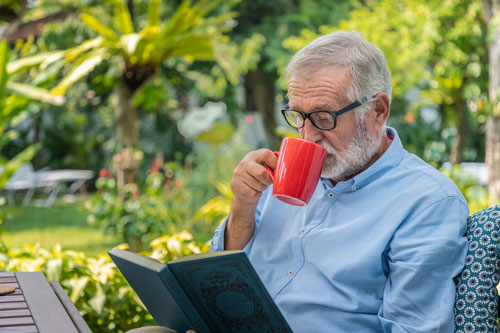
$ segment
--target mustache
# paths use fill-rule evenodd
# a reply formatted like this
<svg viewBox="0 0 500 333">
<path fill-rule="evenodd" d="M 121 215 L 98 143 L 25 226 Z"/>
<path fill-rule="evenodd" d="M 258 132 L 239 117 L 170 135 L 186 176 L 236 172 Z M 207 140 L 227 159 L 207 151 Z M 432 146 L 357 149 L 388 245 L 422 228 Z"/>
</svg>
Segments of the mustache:
<svg viewBox="0 0 500 333">
<path fill-rule="evenodd" d="M 326 149 L 328 154 L 330 155 L 339 156 L 337 149 L 336 149 L 325 139 L 324 139 L 317 143 L 321 146 Z"/>
</svg>

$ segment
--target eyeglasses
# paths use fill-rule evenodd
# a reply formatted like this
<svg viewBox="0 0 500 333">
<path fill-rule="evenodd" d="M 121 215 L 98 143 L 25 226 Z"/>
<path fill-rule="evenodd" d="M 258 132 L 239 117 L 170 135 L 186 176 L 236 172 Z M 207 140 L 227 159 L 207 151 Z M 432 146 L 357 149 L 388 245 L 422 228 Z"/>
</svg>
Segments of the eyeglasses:
<svg viewBox="0 0 500 333">
<path fill-rule="evenodd" d="M 282 114 L 289 125 L 293 127 L 298 129 L 302 128 L 305 124 L 305 120 L 308 118 L 314 126 L 321 130 L 332 130 L 336 128 L 337 122 L 337 117 L 341 115 L 346 112 L 356 108 L 360 106 L 369 100 L 366 96 L 359 101 L 357 101 L 337 111 L 314 111 L 308 113 L 289 109 L 289 104 L 285 105 L 281 110 Z M 376 98 L 375 94 L 372 98 Z"/>
</svg>

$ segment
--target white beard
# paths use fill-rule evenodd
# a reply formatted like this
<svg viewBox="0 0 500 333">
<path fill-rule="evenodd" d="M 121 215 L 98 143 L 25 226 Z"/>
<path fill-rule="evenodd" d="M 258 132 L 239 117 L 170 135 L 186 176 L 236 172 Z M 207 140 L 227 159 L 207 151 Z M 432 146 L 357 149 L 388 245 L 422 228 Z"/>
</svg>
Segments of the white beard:
<svg viewBox="0 0 500 333">
<path fill-rule="evenodd" d="M 363 122 L 360 126 L 358 126 L 356 134 L 349 144 L 343 155 L 340 155 L 332 145 L 325 140 L 318 143 L 327 150 L 328 154 L 325 161 L 322 172 L 321 177 L 331 179 L 335 181 L 340 181 L 349 177 L 357 174 L 363 170 L 373 158 L 379 149 L 383 136 L 381 133 L 371 133 Z"/>
</svg>

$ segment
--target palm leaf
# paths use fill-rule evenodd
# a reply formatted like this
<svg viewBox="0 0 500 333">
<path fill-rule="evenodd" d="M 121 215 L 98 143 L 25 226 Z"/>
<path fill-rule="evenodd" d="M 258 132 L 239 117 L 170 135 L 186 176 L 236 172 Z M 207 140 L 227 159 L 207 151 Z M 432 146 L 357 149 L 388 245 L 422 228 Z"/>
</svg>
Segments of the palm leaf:
<svg viewBox="0 0 500 333">
<path fill-rule="evenodd" d="M 117 37 L 114 31 L 100 23 L 100 21 L 95 17 L 91 15 L 84 13 L 83 13 L 79 15 L 85 23 L 99 34 L 112 40 L 116 40 L 118 38 Z"/>
<path fill-rule="evenodd" d="M 159 40 L 157 37 L 160 30 L 159 26 L 151 26 L 144 29 L 138 34 L 139 36 L 136 47 L 135 46 L 134 54 L 137 58 L 137 63 L 139 64 L 152 63 L 152 57 L 157 58 L 153 55 L 158 51 Z"/>
<path fill-rule="evenodd" d="M 10 50 L 8 45 L 6 41 L 5 40 L 0 43 L 0 110 L 4 110 L 5 100 L 7 95 L 5 90 L 5 86 L 7 82 L 8 78 L 8 74 L 6 69 L 9 58 L 9 54 Z"/>
<path fill-rule="evenodd" d="M 128 9 L 125 3 L 121 0 L 113 0 L 114 8 L 114 26 L 123 34 L 129 34 L 134 32 L 133 23 Z"/>
<path fill-rule="evenodd" d="M 66 51 L 61 51 L 55 53 L 50 56 L 40 64 L 40 70 L 45 70 L 47 67 L 61 59 L 65 57 Z"/>
<path fill-rule="evenodd" d="M 148 27 L 154 26 L 159 24 L 160 22 L 161 1 L 159 0 L 151 0 L 148 10 L 148 16 L 147 23 Z"/>
<path fill-rule="evenodd" d="M 182 42 L 173 45 L 172 49 L 168 52 L 168 56 L 173 57 L 187 57 L 192 58 L 192 60 L 214 60 L 214 54 L 212 40 L 210 37 L 194 35 L 191 36 L 183 39 Z"/>
<path fill-rule="evenodd" d="M 28 103 L 28 99 L 15 94 L 11 94 L 11 95 L 7 97 L 4 107 L 0 111 L 0 135 L 2 132 L 2 125 L 4 125 L 11 120 L 17 117 L 26 107 Z"/>
<path fill-rule="evenodd" d="M 230 20 L 231 20 L 238 16 L 238 13 L 234 12 L 228 12 L 230 13 L 223 14 L 219 16 L 211 18 L 205 18 L 203 24 L 200 28 L 204 27 L 213 26 L 217 27 L 218 32 L 224 32 L 231 29 L 231 25 L 226 25 L 226 27 L 222 26 L 222 25 Z"/>
<path fill-rule="evenodd" d="M 171 56 L 172 52 L 176 52 L 176 56 L 182 56 L 186 55 L 183 50 L 175 51 L 175 49 L 180 48 L 184 48 L 188 46 L 195 49 L 200 48 L 205 49 L 207 46 L 207 42 L 212 38 L 204 33 L 200 33 L 194 31 L 181 34 L 173 35 L 166 36 L 158 35 L 155 41 L 152 42 L 157 46 L 155 47 L 153 58 L 157 60 L 157 61 L 161 61 Z"/>
<path fill-rule="evenodd" d="M 32 86 L 25 84 L 13 82 L 8 82 L 6 86 L 12 92 L 18 95 L 29 98 L 33 100 L 39 101 L 50 104 L 55 105 L 62 105 L 65 101 L 65 97 L 60 95 L 58 96 L 52 94 L 48 91 L 44 89 L 37 87 Z"/>
<path fill-rule="evenodd" d="M 178 7 L 170 20 L 164 26 L 160 34 L 163 37 L 165 37 L 178 34 L 188 29 L 190 25 L 194 23 L 193 17 L 195 13 L 190 7 L 190 0 L 184 0 Z"/>
<path fill-rule="evenodd" d="M 9 55 L 10 49 L 6 41 L 4 39 L 0 44 L 0 92 L 3 91 L 3 86 L 4 88 L 8 78 L 7 68 L 7 66 L 9 59 Z"/>
<path fill-rule="evenodd" d="M 128 34 L 124 35 L 120 38 L 120 44 L 122 48 L 130 58 L 136 51 L 136 48 L 141 38 L 141 34 L 137 34 L 133 33 L 132 34 Z"/>
<path fill-rule="evenodd" d="M 64 61 L 59 61 L 46 68 L 38 73 L 35 78 L 34 77 L 30 84 L 34 86 L 41 86 L 51 82 L 58 77 L 65 64 L 64 65 Z"/>
<path fill-rule="evenodd" d="M 107 50 L 98 49 L 83 56 L 77 64 L 72 68 L 70 72 L 56 87 L 52 89 L 51 93 L 54 95 L 64 95 L 69 86 L 83 77 L 93 70 L 96 66 L 102 62 L 107 52 Z"/>
<path fill-rule="evenodd" d="M 216 0 L 212 1 L 208 0 L 202 0 L 197 3 L 193 8 L 198 14 L 201 18 L 205 16 L 215 8 L 221 1 L 222 0 Z"/>
<path fill-rule="evenodd" d="M 4 165 L 3 164 L 3 169 L 0 175 L 0 190 L 6 185 L 8 180 L 20 166 L 31 160 L 36 152 L 40 149 L 41 145 L 40 144 L 36 144 L 26 148 L 11 159 Z"/>
<path fill-rule="evenodd" d="M 58 51 L 56 52 L 48 52 L 39 54 L 34 56 L 21 58 L 13 61 L 9 62 L 7 66 L 7 73 L 11 74 L 15 73 L 21 70 L 40 65 L 42 63 L 48 59 L 64 51 Z"/>
<path fill-rule="evenodd" d="M 104 39 L 101 35 L 99 37 L 92 39 L 86 41 L 79 45 L 79 46 L 66 50 L 65 59 L 66 62 L 71 62 L 78 58 L 79 57 L 84 53 L 92 49 L 96 49 L 100 47 L 104 44 Z M 41 64 L 41 69 L 44 69 L 45 62 Z"/>
</svg>

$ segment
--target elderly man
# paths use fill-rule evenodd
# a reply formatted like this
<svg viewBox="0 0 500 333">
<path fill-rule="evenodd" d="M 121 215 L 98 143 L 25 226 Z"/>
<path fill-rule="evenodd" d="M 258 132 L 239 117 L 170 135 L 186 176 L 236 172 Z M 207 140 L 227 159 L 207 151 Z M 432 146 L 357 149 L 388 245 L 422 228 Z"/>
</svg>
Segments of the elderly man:
<svg viewBox="0 0 500 333">
<path fill-rule="evenodd" d="M 452 332 L 454 327 L 453 310 L 455 287 L 453 279 L 463 268 L 467 246 L 464 235 L 469 208 L 462 195 L 450 180 L 416 156 L 405 151 L 396 130 L 385 125 L 390 112 L 391 82 L 384 56 L 376 46 L 363 40 L 358 33 L 339 31 L 316 39 L 297 53 L 287 67 L 289 103 L 281 111 L 289 124 L 298 129 L 301 137 L 325 147 L 328 153 L 322 172 L 322 177 L 309 204 L 304 207 L 295 207 L 276 200 L 272 195 L 271 181 L 264 166 L 276 167 L 277 157 L 267 148 L 251 152 L 236 167 L 231 185 L 234 194 L 230 216 L 216 231 L 211 244 L 211 251 L 243 249 L 294 331 L 305 332 Z"/>
</svg>

